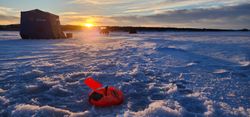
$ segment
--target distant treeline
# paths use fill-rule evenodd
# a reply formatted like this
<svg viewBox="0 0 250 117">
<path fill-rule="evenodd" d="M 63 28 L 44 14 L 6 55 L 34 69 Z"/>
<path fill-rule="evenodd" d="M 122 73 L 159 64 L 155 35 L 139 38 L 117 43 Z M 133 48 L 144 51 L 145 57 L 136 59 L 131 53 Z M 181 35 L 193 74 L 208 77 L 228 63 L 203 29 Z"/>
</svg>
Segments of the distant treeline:
<svg viewBox="0 0 250 117">
<path fill-rule="evenodd" d="M 240 29 L 236 30 L 232 29 L 210 29 L 202 28 L 204 29 L 196 28 L 183 28 L 165 27 L 140 27 L 122 26 L 99 26 L 96 28 L 105 27 L 110 31 L 113 32 L 119 31 L 120 32 L 138 31 L 150 31 L 148 32 L 156 31 L 154 32 L 163 31 L 191 31 L 189 32 L 198 31 L 249 31 L 249 29 Z M 18 24 L 14 24 L 10 25 L 0 25 L 0 31 L 19 31 L 20 25 Z M 76 25 L 62 25 L 62 29 L 65 31 L 72 31 L 83 30 L 84 28 L 84 27 Z"/>
<path fill-rule="evenodd" d="M 107 27 L 111 32 L 114 31 L 123 31 L 127 32 L 135 30 L 136 31 L 143 31 L 147 32 L 147 31 L 151 32 L 156 31 L 156 32 L 165 31 L 188 31 L 192 32 L 199 31 L 250 31 L 247 29 L 241 29 L 237 30 L 229 29 L 210 29 L 202 28 L 204 29 L 196 28 L 182 28 L 166 27 L 127 27 L 111 26 L 107 26 Z"/>
<path fill-rule="evenodd" d="M 13 25 L 0 25 L 0 31 L 19 31 L 19 29 L 20 25 L 16 24 L 11 24 Z"/>
</svg>

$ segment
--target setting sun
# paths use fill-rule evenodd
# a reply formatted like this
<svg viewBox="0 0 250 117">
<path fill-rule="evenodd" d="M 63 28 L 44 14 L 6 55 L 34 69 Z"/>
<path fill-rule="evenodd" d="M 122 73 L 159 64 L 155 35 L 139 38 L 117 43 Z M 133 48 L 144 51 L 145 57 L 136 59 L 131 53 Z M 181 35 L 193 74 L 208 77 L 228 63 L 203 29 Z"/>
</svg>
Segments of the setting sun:
<svg viewBox="0 0 250 117">
<path fill-rule="evenodd" d="M 89 28 L 94 26 L 94 25 L 90 23 L 87 23 L 83 25 L 87 27 Z"/>
</svg>

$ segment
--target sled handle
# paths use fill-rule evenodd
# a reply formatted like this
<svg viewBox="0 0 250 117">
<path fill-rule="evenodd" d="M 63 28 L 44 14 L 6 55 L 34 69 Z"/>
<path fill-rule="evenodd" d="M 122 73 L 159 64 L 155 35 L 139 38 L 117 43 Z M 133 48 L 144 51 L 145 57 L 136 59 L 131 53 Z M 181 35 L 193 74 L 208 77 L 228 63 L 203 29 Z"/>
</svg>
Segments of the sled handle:
<svg viewBox="0 0 250 117">
<path fill-rule="evenodd" d="M 95 90 L 102 87 L 103 85 L 97 81 L 92 78 L 93 77 L 89 77 L 85 79 L 84 82 L 87 86 L 93 90 Z"/>
</svg>

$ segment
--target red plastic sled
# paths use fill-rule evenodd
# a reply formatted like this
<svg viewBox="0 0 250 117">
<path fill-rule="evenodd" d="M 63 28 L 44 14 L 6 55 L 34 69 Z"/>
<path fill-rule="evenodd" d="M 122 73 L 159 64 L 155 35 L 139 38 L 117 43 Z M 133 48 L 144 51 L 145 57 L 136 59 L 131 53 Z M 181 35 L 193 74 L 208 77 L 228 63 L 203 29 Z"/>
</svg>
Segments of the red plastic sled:
<svg viewBox="0 0 250 117">
<path fill-rule="evenodd" d="M 114 105 L 118 105 L 122 103 L 123 103 L 124 100 L 123 93 L 119 90 L 112 86 L 110 86 L 102 87 L 102 84 L 96 81 L 92 78 L 89 78 L 85 79 L 84 83 L 92 89 L 94 90 L 89 94 L 89 103 L 93 105 L 101 107 L 105 107 Z"/>
</svg>

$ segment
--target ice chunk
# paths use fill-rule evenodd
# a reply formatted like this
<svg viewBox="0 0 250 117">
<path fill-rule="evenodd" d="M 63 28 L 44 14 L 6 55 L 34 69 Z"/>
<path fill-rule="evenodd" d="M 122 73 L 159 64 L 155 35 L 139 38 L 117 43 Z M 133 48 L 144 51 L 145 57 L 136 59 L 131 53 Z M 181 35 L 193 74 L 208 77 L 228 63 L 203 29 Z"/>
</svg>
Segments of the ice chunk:
<svg viewBox="0 0 250 117">
<path fill-rule="evenodd" d="M 223 69 L 218 69 L 213 72 L 213 73 L 220 74 L 228 72 L 227 70 Z"/>
<path fill-rule="evenodd" d="M 66 89 L 61 85 L 56 85 L 52 87 L 49 91 L 50 93 L 56 96 L 68 96 L 72 94 L 71 91 L 70 91 Z"/>
<path fill-rule="evenodd" d="M 193 66 L 197 64 L 198 63 L 192 62 L 188 63 L 185 65 L 188 67 L 189 66 Z"/>
<path fill-rule="evenodd" d="M 0 94 L 3 93 L 5 93 L 7 91 L 0 88 Z"/>
<path fill-rule="evenodd" d="M 246 66 L 250 66 L 250 61 L 240 61 L 239 64 L 240 62 L 241 66 L 246 67 Z"/>
<path fill-rule="evenodd" d="M 39 77 L 41 78 L 37 78 L 37 80 L 45 85 L 49 86 L 53 86 L 54 85 L 59 84 L 59 81 L 52 79 L 54 78 L 46 77 Z"/>
<path fill-rule="evenodd" d="M 213 102 L 212 100 L 205 100 L 204 105 L 206 106 L 207 110 L 204 114 L 206 116 L 212 116 L 215 110 L 214 111 Z"/>
<path fill-rule="evenodd" d="M 159 116 L 157 117 L 167 116 L 176 117 L 181 116 L 183 112 L 183 108 L 180 106 L 178 102 L 170 102 L 169 100 L 165 101 L 163 100 L 159 100 L 161 101 L 156 101 L 150 104 L 149 107 L 144 110 L 136 112 L 126 111 L 124 114 L 124 116 L 128 117 L 132 116 L 145 117 L 154 117 Z"/>
<path fill-rule="evenodd" d="M 171 84 L 167 84 L 166 87 L 167 93 L 170 94 L 176 92 L 178 88 L 176 84 L 170 83 Z"/>
<path fill-rule="evenodd" d="M 85 116 L 89 116 L 90 113 L 87 111 L 82 112 L 78 113 L 70 112 L 72 111 L 62 109 L 49 106 L 41 106 L 41 107 L 36 105 L 22 104 L 15 106 L 15 111 L 14 109 L 11 113 L 11 116 L 16 117 L 21 117 L 19 116 L 24 117 L 37 116 L 41 117 L 39 116 L 48 116 L 61 117 L 65 116 L 76 117 Z"/>
<path fill-rule="evenodd" d="M 5 104 L 9 103 L 9 99 L 5 98 L 7 97 L 1 96 L 0 97 L 0 106 L 3 105 L 7 105 Z"/>
</svg>

